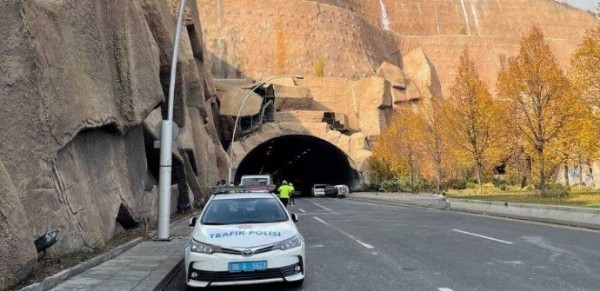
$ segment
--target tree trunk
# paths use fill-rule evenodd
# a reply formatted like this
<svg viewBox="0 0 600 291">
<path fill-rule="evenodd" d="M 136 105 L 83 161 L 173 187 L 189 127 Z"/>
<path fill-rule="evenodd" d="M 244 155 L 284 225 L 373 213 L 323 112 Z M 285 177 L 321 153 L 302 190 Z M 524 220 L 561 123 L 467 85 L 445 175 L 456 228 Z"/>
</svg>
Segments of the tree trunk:
<svg viewBox="0 0 600 291">
<path fill-rule="evenodd" d="M 538 150 L 539 160 L 540 170 L 539 168 L 540 174 L 540 190 L 543 197 L 546 197 L 547 193 L 546 184 L 545 165 L 545 161 L 543 155 L 543 148 L 542 150 Z"/>
<path fill-rule="evenodd" d="M 568 164 L 565 160 L 564 171 L 564 177 L 565 181 L 565 185 L 568 189 L 570 187 L 569 180 L 569 173 Z"/>
<path fill-rule="evenodd" d="M 442 171 L 441 162 L 436 162 L 436 189 L 437 193 L 441 193 L 442 192 L 441 190 L 442 186 L 441 183 L 442 175 Z"/>
<path fill-rule="evenodd" d="M 476 161 L 476 171 L 477 181 L 479 186 L 480 192 L 481 193 L 483 192 L 482 177 L 482 163 L 480 158 L 477 158 Z"/>
</svg>

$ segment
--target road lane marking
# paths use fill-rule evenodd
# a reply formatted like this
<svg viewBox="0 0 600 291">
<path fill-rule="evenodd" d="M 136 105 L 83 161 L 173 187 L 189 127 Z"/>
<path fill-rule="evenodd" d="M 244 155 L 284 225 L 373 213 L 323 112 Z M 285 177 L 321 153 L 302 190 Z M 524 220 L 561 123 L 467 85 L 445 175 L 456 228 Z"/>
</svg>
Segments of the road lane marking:
<svg viewBox="0 0 600 291">
<path fill-rule="evenodd" d="M 454 291 L 452 289 L 444 287 L 442 287 L 437 289 L 440 291 Z"/>
<path fill-rule="evenodd" d="M 304 209 L 300 208 L 298 208 L 299 211 L 305 213 L 306 211 Z"/>
<path fill-rule="evenodd" d="M 452 229 L 453 231 L 477 237 L 486 239 L 497 242 L 510 245 L 512 245 L 515 243 L 508 241 L 502 240 L 486 236 L 474 233 L 464 231 L 456 229 Z"/>
<path fill-rule="evenodd" d="M 319 204 L 312 202 L 313 204 L 327 211 L 332 212 L 332 210 Z"/>
<path fill-rule="evenodd" d="M 315 216 L 313 216 L 314 219 L 322 223 L 335 229 L 344 235 L 350 238 L 363 246 L 368 249 L 372 249 L 375 248 L 371 245 L 363 242 L 359 240 L 355 237 L 347 233 L 335 226 Z"/>
</svg>

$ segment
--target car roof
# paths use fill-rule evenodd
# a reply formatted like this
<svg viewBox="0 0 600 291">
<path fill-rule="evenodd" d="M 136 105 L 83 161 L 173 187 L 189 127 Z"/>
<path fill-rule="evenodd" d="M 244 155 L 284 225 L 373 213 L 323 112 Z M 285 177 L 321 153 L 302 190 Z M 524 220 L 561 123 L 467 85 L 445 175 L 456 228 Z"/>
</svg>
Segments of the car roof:
<svg viewBox="0 0 600 291">
<path fill-rule="evenodd" d="M 255 198 L 275 198 L 272 193 L 262 192 L 243 192 L 241 193 L 223 194 L 219 194 L 215 195 L 214 200 L 223 200 L 234 199 Z"/>
<path fill-rule="evenodd" d="M 314 187 L 319 186 L 326 186 L 329 184 L 314 184 Z"/>
</svg>

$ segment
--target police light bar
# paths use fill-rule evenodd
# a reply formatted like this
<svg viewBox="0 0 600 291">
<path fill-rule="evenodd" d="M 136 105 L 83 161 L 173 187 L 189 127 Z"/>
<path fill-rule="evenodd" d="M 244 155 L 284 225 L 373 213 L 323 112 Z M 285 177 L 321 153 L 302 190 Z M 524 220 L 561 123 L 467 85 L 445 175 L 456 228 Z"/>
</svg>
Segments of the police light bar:
<svg viewBox="0 0 600 291">
<path fill-rule="evenodd" d="M 277 188 L 276 187 L 275 185 L 249 185 L 243 186 L 245 185 L 237 186 L 230 186 L 225 185 L 221 186 L 213 186 L 212 189 L 215 194 L 231 193 L 235 193 L 255 191 L 264 191 L 266 192 L 273 191 Z"/>
</svg>

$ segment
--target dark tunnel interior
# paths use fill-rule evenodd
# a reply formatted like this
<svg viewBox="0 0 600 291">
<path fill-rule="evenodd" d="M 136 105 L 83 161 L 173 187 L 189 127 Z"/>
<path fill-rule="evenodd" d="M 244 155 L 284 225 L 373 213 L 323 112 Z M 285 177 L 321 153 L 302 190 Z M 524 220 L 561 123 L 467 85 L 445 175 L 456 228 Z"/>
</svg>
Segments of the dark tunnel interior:
<svg viewBox="0 0 600 291">
<path fill-rule="evenodd" d="M 327 141 L 308 135 L 288 135 L 271 139 L 261 144 L 246 155 L 239 165 L 235 178 L 237 184 L 242 175 L 271 174 L 276 184 L 280 184 L 283 179 L 293 183 L 296 190 L 300 190 L 303 195 L 309 195 L 313 184 L 329 184 L 333 185 L 344 184 L 349 186 L 354 185 L 356 177 L 355 172 L 352 168 L 345 153 Z"/>
</svg>

